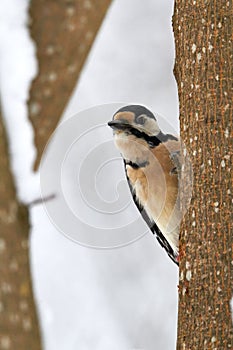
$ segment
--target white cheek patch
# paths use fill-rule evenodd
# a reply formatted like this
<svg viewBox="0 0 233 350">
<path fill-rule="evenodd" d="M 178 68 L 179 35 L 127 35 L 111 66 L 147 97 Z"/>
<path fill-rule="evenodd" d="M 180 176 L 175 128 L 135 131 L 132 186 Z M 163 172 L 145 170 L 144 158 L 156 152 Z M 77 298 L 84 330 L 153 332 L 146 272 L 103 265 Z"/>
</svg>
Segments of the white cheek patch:
<svg viewBox="0 0 233 350">
<path fill-rule="evenodd" d="M 145 133 L 150 136 L 155 136 L 160 133 L 160 129 L 156 120 L 147 117 L 143 125 L 137 124 L 138 123 L 134 123 L 131 125 L 140 131 L 141 131 Z"/>
<path fill-rule="evenodd" d="M 156 136 L 158 133 L 159 135 L 160 129 L 158 125 L 157 121 L 151 118 L 148 118 L 145 123 L 144 126 L 145 129 L 148 135 L 152 135 Z"/>
</svg>

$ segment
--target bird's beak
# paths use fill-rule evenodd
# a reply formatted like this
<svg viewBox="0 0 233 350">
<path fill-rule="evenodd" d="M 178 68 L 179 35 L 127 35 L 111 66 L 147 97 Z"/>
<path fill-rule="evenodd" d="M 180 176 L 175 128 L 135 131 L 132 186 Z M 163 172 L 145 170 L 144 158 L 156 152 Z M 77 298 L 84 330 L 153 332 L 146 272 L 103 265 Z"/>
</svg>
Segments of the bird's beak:
<svg viewBox="0 0 233 350">
<path fill-rule="evenodd" d="M 114 130 L 125 130 L 131 127 L 131 126 L 127 120 L 115 119 L 117 120 L 113 120 L 109 122 L 108 121 L 108 126 L 109 126 Z"/>
</svg>

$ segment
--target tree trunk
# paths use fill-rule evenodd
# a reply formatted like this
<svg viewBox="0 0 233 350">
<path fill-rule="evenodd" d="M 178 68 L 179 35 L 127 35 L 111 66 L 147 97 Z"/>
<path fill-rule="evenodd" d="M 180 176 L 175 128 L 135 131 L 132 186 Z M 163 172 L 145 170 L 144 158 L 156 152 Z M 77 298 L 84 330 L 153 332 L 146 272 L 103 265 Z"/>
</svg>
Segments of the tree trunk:
<svg viewBox="0 0 233 350">
<path fill-rule="evenodd" d="M 38 323 L 34 301 L 30 275 L 29 258 L 29 231 L 28 208 L 18 202 L 13 179 L 10 169 L 9 158 L 6 135 L 3 124 L 2 118 L 0 115 L 0 167 L 1 171 L 0 184 L 0 349 L 39 350 L 41 347 Z"/>
<path fill-rule="evenodd" d="M 233 349 L 233 340 L 232 321 L 229 302 L 232 297 L 232 282 L 233 278 L 232 269 L 233 258 L 232 251 L 232 223 L 231 192 L 232 184 L 231 163 L 232 145 L 231 141 L 232 123 L 232 81 L 233 75 L 232 57 L 233 49 L 232 44 L 233 20 L 232 1 L 219 0 L 207 1 L 203 0 L 195 1 L 176 0 L 173 21 L 176 49 L 175 74 L 178 86 L 180 105 L 181 136 L 190 154 L 193 170 L 193 195 L 190 207 L 183 221 L 181 230 L 180 247 L 181 258 L 180 267 L 178 333 L 177 350 Z"/>
</svg>

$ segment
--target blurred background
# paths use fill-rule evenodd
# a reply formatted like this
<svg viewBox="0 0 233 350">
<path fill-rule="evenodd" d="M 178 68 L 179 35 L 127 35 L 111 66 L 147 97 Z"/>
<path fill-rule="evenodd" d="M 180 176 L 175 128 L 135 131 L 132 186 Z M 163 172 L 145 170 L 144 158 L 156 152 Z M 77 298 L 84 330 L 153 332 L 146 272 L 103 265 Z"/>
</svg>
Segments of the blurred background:
<svg viewBox="0 0 233 350">
<path fill-rule="evenodd" d="M 176 338 L 178 269 L 166 255 L 150 232 L 134 243 L 115 249 L 106 250 L 87 248 L 72 241 L 60 233 L 50 220 L 43 205 L 32 205 L 30 210 L 31 230 L 31 248 L 30 255 L 34 288 L 42 330 L 44 349 L 53 350 L 95 349 L 100 350 L 156 349 L 163 350 L 175 349 Z M 61 122 L 65 123 L 78 112 L 94 106 L 108 103 L 133 104 L 142 104 L 162 116 L 161 122 L 164 132 L 167 124 L 178 133 L 178 100 L 175 80 L 173 74 L 174 54 L 174 46 L 171 22 L 174 4 L 172 0 L 148 0 L 144 2 L 137 0 L 113 0 L 98 33 L 74 90 L 65 109 Z M 39 172 L 33 173 L 30 166 L 35 157 L 35 148 L 33 144 L 33 134 L 26 115 L 26 101 L 31 79 L 35 76 L 38 69 L 35 46 L 29 36 L 27 26 L 28 2 L 22 1 L 20 5 L 13 0 L 2 2 L 0 6 L 0 39 L 1 49 L 0 54 L 1 90 L 2 106 L 11 143 L 12 168 L 16 177 L 17 191 L 23 201 L 30 202 L 39 195 Z M 116 186 L 111 179 L 111 173 L 119 172 L 119 176 L 123 179 L 123 171 L 121 163 L 117 162 L 117 168 L 109 169 L 109 179 L 107 185 L 113 191 Z M 82 124 L 83 113 L 78 116 L 78 124 Z M 30 111 L 36 113 L 37 105 L 33 104 Z M 139 219 L 139 215 L 133 205 L 135 218 Z M 110 129 L 106 134 L 106 139 L 112 136 Z M 56 104 L 56 95 L 50 102 Z M 78 225 L 75 230 L 83 230 Z M 127 200 L 131 201 L 129 191 Z M 107 186 L 103 181 L 102 189 Z M 56 76 L 49 76 L 52 81 Z M 52 151 L 49 146 L 47 152 Z M 63 221 L 67 220 L 64 214 Z M 105 117 L 111 119 L 112 115 Z"/>
</svg>

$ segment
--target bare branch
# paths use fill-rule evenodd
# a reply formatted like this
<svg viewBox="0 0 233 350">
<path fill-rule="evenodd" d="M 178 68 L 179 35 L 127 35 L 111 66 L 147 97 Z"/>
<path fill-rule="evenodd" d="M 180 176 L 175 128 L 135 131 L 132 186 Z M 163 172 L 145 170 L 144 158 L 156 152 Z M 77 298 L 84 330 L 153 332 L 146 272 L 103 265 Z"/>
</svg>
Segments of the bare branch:
<svg viewBox="0 0 233 350">
<path fill-rule="evenodd" d="M 55 1 L 51 0 L 32 0 L 30 12 L 31 20 L 31 33 L 32 37 L 36 43 L 39 66 L 39 74 L 32 84 L 29 105 L 29 115 L 34 129 L 35 137 L 35 143 L 38 154 L 35 166 L 37 169 L 44 148 L 50 136 L 54 130 L 69 99 L 98 30 L 100 26 L 111 0 L 72 0 L 68 1 L 60 0 Z"/>
</svg>

